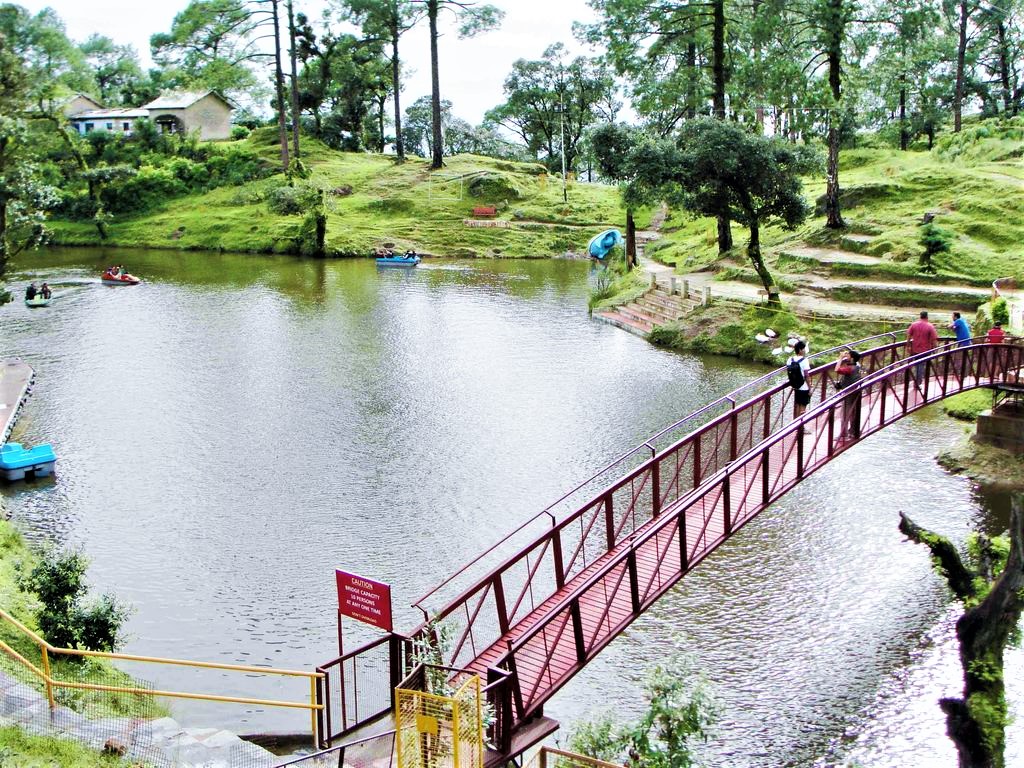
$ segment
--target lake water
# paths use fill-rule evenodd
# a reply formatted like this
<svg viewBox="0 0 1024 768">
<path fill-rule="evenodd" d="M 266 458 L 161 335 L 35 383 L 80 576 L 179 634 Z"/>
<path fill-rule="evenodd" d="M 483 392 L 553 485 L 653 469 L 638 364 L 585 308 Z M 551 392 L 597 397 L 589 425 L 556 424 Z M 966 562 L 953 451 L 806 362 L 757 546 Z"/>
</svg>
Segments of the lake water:
<svg viewBox="0 0 1024 768">
<path fill-rule="evenodd" d="M 15 264 L 11 284 L 19 291 L 30 278 L 58 285 L 50 308 L 29 310 L 20 301 L 0 309 L 0 355 L 24 358 L 37 369 L 37 384 L 15 435 L 28 443 L 52 441 L 59 457 L 57 479 L 0 488 L 6 512 L 32 540 L 79 547 L 91 557 L 90 581 L 133 605 L 128 652 L 308 669 L 337 655 L 333 569 L 340 567 L 393 584 L 398 627 L 411 628 L 419 619 L 409 603 L 482 549 L 648 434 L 764 371 L 732 360 L 669 353 L 586 317 L 588 264 L 562 261 L 430 261 L 413 270 L 378 270 L 368 260 L 324 262 L 260 256 L 62 249 L 31 254 Z M 1007 512 L 937 466 L 932 457 L 964 430 L 934 413 L 922 413 L 871 438 L 802 484 L 712 556 L 565 688 L 545 710 L 566 725 L 607 708 L 622 719 L 637 714 L 644 672 L 680 645 L 707 678 L 723 709 L 716 735 L 703 749 L 711 764 L 735 766 L 949 766 L 956 761 L 935 699 L 959 692 L 952 603 L 921 547 L 904 542 L 896 529 L 899 509 L 961 542 L 973 525 L 1001 531 Z M 241 732 L 303 729 L 309 722 L 302 714 L 226 705 L 175 704 L 175 714 L 187 723 L 224 725 Z M 259 696 L 302 698 L 302 687 L 185 674 L 172 668 L 148 678 L 160 687 L 206 686 Z M 103 266 L 120 261 L 146 281 L 138 287 L 106 287 L 96 279 Z M 1023 701 L 1024 659 L 1015 649 L 1007 657 L 1011 702 Z M 1021 724 L 1011 727 L 1011 756 L 1023 756 Z"/>
</svg>

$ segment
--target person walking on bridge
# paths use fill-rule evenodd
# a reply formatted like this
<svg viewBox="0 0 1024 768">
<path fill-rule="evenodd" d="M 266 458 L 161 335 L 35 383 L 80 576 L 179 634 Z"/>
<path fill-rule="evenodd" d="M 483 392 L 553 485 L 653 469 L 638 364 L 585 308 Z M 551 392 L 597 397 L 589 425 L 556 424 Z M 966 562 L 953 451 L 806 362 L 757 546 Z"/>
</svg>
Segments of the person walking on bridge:
<svg viewBox="0 0 1024 768">
<path fill-rule="evenodd" d="M 907 332 L 908 342 L 912 358 L 923 357 L 936 348 L 938 341 L 938 336 L 935 327 L 928 321 L 928 311 L 921 311 L 919 319 L 911 324 Z M 920 385 L 925 369 L 925 362 L 917 362 L 913 367 L 913 375 L 916 383 Z"/>
<path fill-rule="evenodd" d="M 810 363 L 806 356 L 806 343 L 802 340 L 798 340 L 793 348 L 794 354 L 787 360 L 786 369 L 790 385 L 794 391 L 794 418 L 798 418 L 802 415 L 810 401 L 811 394 L 809 384 L 807 379 L 810 372 Z"/>
<path fill-rule="evenodd" d="M 971 345 L 971 331 L 967 322 L 962 316 L 960 312 L 953 312 L 952 319 L 952 323 L 948 326 L 955 334 L 957 341 L 957 346 L 961 347 Z"/>
</svg>

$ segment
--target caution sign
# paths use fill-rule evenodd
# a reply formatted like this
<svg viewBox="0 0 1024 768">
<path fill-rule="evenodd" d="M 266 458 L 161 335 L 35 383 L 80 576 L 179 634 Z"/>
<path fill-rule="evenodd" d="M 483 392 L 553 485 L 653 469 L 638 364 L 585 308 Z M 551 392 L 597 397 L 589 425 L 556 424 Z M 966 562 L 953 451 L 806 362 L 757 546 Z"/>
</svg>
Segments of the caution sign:
<svg viewBox="0 0 1024 768">
<path fill-rule="evenodd" d="M 392 619 L 391 588 L 385 584 L 336 569 L 336 576 L 339 606 L 339 611 L 343 615 L 374 626 L 389 632 L 393 629 Z"/>
</svg>

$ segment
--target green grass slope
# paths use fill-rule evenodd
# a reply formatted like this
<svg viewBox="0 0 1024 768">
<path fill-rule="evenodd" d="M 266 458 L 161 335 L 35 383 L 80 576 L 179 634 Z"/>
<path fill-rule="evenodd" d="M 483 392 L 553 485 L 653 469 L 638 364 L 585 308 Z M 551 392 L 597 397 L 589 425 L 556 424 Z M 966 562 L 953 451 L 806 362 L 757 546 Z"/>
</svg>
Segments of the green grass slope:
<svg viewBox="0 0 1024 768">
<path fill-rule="evenodd" d="M 447 158 L 445 168 L 432 172 L 426 159 L 412 158 L 400 165 L 388 156 L 337 152 L 312 139 L 306 139 L 302 159 L 311 172 L 309 179 L 295 181 L 296 186 L 323 190 L 328 212 L 326 246 L 331 255 L 363 255 L 381 245 L 400 250 L 411 248 L 435 256 L 542 257 L 582 251 L 593 234 L 624 219 L 616 188 L 602 185 L 571 183 L 567 202 L 563 202 L 560 178 L 547 174 L 542 166 L 468 155 Z M 303 215 L 278 215 L 268 205 L 270 190 L 287 182 L 280 174 L 236 187 L 222 187 L 209 192 L 170 200 L 157 210 L 113 219 L 106 245 L 261 252 L 296 252 Z M 96 245 L 100 243 L 91 222 L 52 221 L 53 242 L 68 245 Z M 468 227 L 464 223 L 476 206 L 497 206 L 502 227 Z M 244 140 L 273 162 L 278 149 L 265 129 Z"/>
<path fill-rule="evenodd" d="M 780 253 L 788 246 L 804 244 L 833 247 L 880 257 L 881 263 L 861 268 L 846 266 L 831 270 L 862 279 L 876 278 L 887 281 L 958 282 L 980 285 L 1004 275 L 1024 279 L 1024 259 L 1020 259 L 1024 230 L 1024 117 L 1000 122 L 987 121 L 939 138 L 934 151 L 901 151 L 885 148 L 845 149 L 841 155 L 840 181 L 847 232 L 835 233 L 825 229 L 822 208 L 796 233 L 770 226 L 762 236 L 770 252 L 769 261 L 780 273 L 802 271 L 792 260 L 778 264 Z M 704 219 L 695 220 L 680 212 L 673 212 L 666 222 L 663 239 L 648 248 L 649 255 L 685 271 L 711 265 L 717 259 L 714 222 Z M 953 234 L 952 252 L 937 260 L 938 276 L 923 276 L 918 269 L 920 222 L 926 213 L 934 214 L 935 223 Z M 823 177 L 805 181 L 805 193 L 813 203 L 825 192 Z M 735 261 L 741 261 L 748 233 L 734 223 L 733 228 L 737 251 Z"/>
</svg>

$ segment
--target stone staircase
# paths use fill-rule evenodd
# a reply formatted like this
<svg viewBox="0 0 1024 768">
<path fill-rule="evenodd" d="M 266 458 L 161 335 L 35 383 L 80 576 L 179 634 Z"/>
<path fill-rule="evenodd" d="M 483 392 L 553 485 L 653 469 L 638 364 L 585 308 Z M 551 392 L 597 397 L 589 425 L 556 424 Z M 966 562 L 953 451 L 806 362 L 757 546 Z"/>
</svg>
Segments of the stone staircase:
<svg viewBox="0 0 1024 768">
<path fill-rule="evenodd" d="M 593 313 L 595 318 L 630 332 L 645 337 L 657 325 L 664 325 L 678 320 L 701 304 L 701 299 L 672 293 L 658 285 L 630 303 Z"/>
</svg>

